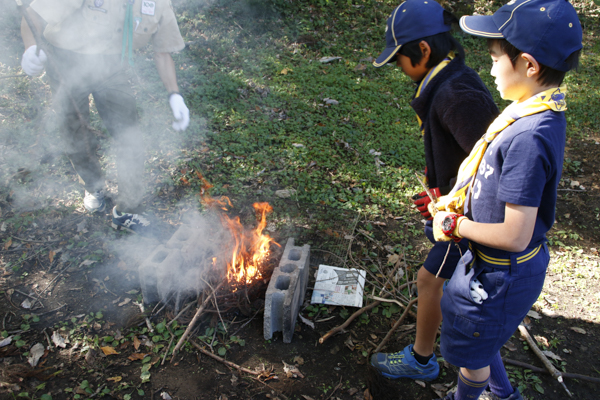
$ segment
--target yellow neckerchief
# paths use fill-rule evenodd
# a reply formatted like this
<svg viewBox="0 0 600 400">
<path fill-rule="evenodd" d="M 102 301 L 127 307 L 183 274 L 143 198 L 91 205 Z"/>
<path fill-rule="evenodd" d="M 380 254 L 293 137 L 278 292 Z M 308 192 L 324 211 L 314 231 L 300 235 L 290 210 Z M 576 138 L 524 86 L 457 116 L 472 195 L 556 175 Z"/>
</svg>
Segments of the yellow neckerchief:
<svg viewBox="0 0 600 400">
<path fill-rule="evenodd" d="M 433 78 L 445 67 L 451 62 L 454 57 L 454 52 L 450 52 L 446 58 L 441 62 L 429 71 L 420 83 L 417 89 L 416 93 L 414 97 L 415 98 L 419 97 L 422 91 Z M 417 120 L 422 134 L 424 134 L 424 130 L 422 121 L 417 114 Z"/>
<path fill-rule="evenodd" d="M 565 96 L 567 91 L 566 86 L 548 89 L 535 95 L 521 103 L 515 101 L 511 104 L 495 119 L 481 139 L 476 143 L 468 157 L 464 160 L 460 166 L 457 177 L 457 182 L 448 195 L 440 197 L 435 205 L 438 209 L 456 213 L 463 214 L 464 210 L 464 206 L 469 190 L 472 185 L 481 161 L 489 143 L 496 138 L 499 133 L 514 122 L 520 118 L 548 110 L 552 110 L 558 112 L 563 112 L 567 109 Z"/>
</svg>

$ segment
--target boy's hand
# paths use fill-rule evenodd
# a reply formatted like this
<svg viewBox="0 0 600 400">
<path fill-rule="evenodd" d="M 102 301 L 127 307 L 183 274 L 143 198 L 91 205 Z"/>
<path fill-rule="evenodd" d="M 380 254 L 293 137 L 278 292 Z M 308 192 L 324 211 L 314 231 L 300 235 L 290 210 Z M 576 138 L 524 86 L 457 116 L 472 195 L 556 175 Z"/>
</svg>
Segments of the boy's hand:
<svg viewBox="0 0 600 400">
<path fill-rule="evenodd" d="M 431 201 L 431 199 L 424 190 L 423 192 L 417 194 L 412 197 L 417 208 L 424 218 L 431 220 L 432 216 L 428 210 L 428 206 Z M 438 187 L 429 189 L 432 196 L 436 199 L 442 195 L 440 189 L 441 188 L 436 188 Z"/>
<path fill-rule="evenodd" d="M 47 62 L 47 57 L 44 51 L 40 50 L 38 55 L 36 44 L 27 48 L 22 57 L 21 64 L 23 71 L 29 76 L 36 76 L 40 74 L 44 71 L 46 60 Z"/>
<path fill-rule="evenodd" d="M 448 241 L 453 240 L 459 242 L 462 238 L 459 233 L 459 226 L 461 222 L 468 218 L 460 214 L 453 213 L 442 211 L 438 211 L 433 220 L 433 233 L 435 241 Z"/>
</svg>

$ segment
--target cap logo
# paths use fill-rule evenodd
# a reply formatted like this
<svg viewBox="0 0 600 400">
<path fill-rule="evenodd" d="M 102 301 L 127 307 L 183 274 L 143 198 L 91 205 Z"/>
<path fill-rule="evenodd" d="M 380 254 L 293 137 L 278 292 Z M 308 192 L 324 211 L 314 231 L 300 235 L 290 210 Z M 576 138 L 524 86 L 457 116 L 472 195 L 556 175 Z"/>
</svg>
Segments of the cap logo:
<svg viewBox="0 0 600 400">
<path fill-rule="evenodd" d="M 540 10 L 541 12 L 542 10 L 542 12 L 546 10 L 546 8 L 545 7 L 541 7 Z"/>
<path fill-rule="evenodd" d="M 511 0 L 511 1 L 507 3 L 507 5 L 511 5 L 515 3 L 517 1 L 515 0 Z"/>
</svg>

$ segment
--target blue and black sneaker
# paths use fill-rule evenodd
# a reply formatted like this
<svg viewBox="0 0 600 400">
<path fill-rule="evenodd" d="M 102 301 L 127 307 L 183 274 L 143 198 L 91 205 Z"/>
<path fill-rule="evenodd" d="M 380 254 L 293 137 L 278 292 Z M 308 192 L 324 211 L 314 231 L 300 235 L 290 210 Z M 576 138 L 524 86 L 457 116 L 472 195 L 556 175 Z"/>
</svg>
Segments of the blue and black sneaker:
<svg viewBox="0 0 600 400">
<path fill-rule="evenodd" d="M 411 344 L 401 351 L 394 353 L 376 353 L 371 356 L 371 364 L 385 377 L 393 379 L 404 378 L 417 379 L 425 381 L 430 381 L 436 379 L 439 374 L 439 365 L 434 354 L 426 365 L 421 364 L 416 361 L 413 352 L 413 345 Z"/>
<path fill-rule="evenodd" d="M 103 212 L 106 207 L 105 195 L 103 190 L 99 190 L 94 192 L 88 192 L 86 189 L 85 193 L 83 203 L 86 210 L 92 213 L 99 212 Z"/>
<path fill-rule="evenodd" d="M 142 236 L 151 236 L 153 233 L 151 229 L 151 223 L 146 217 L 141 214 L 124 213 L 117 211 L 117 207 L 115 206 L 112 212 L 112 227 L 118 230 L 127 230 L 134 233 L 138 234 Z"/>
</svg>

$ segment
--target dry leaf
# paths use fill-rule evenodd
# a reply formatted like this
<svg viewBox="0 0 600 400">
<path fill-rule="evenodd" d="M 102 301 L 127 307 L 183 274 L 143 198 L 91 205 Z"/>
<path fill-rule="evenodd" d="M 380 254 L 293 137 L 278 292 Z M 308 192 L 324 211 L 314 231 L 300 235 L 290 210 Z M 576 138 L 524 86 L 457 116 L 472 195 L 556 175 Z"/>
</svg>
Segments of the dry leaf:
<svg viewBox="0 0 600 400">
<path fill-rule="evenodd" d="M 43 344 L 39 343 L 36 343 L 30 350 L 28 360 L 29 364 L 33 367 L 37 366 L 38 363 L 40 358 L 44 355 L 45 349 Z"/>
<path fill-rule="evenodd" d="M 510 342 L 506 342 L 503 346 L 504 347 L 510 351 L 513 352 L 517 350 L 517 347 L 513 343 L 509 341 Z"/>
<path fill-rule="evenodd" d="M 56 254 L 56 252 L 52 250 L 49 253 L 49 257 L 50 263 L 53 263 L 54 258 Z"/>
<path fill-rule="evenodd" d="M 12 244 L 12 238 L 9 238 L 4 244 L 4 250 L 8 250 Z"/>
<path fill-rule="evenodd" d="M 433 384 L 431 385 L 432 389 L 433 389 L 437 391 L 444 391 L 444 393 L 447 389 L 446 385 L 445 384 L 437 383 L 438 384 Z"/>
<path fill-rule="evenodd" d="M 536 335 L 534 337 L 537 342 L 541 345 L 545 347 L 550 347 L 548 339 L 542 336 Z"/>
<path fill-rule="evenodd" d="M 300 356 L 296 356 L 293 358 L 293 362 L 298 365 L 303 365 L 304 363 L 304 359 Z"/>
<path fill-rule="evenodd" d="M 108 356 L 109 355 L 118 354 L 118 353 L 113 347 L 109 346 L 104 346 L 106 347 L 101 347 L 99 348 L 103 351 L 104 355 Z"/>
<path fill-rule="evenodd" d="M 577 327 L 571 327 L 570 329 L 578 333 L 582 334 L 586 334 L 586 331 L 584 329 Z"/>
<path fill-rule="evenodd" d="M 133 343 L 135 350 L 138 350 L 141 344 L 141 343 L 137 336 L 134 336 L 133 339 Z"/>
<path fill-rule="evenodd" d="M 129 298 L 125 298 L 122 302 L 117 305 L 120 307 L 129 303 L 132 300 Z"/>
<path fill-rule="evenodd" d="M 418 380 L 413 381 L 420 386 L 424 388 L 426 387 L 426 383 L 422 381 Z"/>
<path fill-rule="evenodd" d="M 292 72 L 293 70 L 289 68 L 284 68 L 280 73 L 280 74 L 285 75 L 289 74 L 288 73 L 288 72 Z"/>
<path fill-rule="evenodd" d="M 116 377 L 107 378 L 107 381 L 119 382 L 123 379 L 122 378 L 121 376 L 114 376 Z"/>
<path fill-rule="evenodd" d="M 51 338 L 56 347 L 66 348 L 66 343 L 64 338 L 57 332 L 59 331 L 54 331 Z"/>
<path fill-rule="evenodd" d="M 147 353 L 132 353 L 128 358 L 129 360 L 134 361 L 138 360 L 142 360 L 149 354 Z"/>
<path fill-rule="evenodd" d="M 305 395 L 300 395 L 306 400 L 314 400 L 312 397 Z"/>
<path fill-rule="evenodd" d="M 528 316 L 535 319 L 540 319 L 542 318 L 539 313 L 535 312 L 537 311 L 530 310 L 529 312 L 528 310 L 527 316 Z"/>
</svg>

